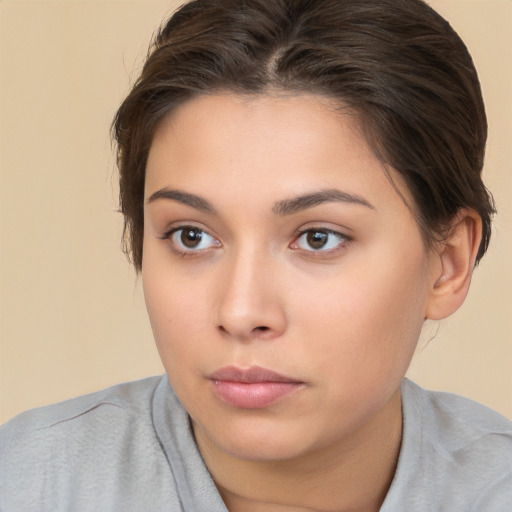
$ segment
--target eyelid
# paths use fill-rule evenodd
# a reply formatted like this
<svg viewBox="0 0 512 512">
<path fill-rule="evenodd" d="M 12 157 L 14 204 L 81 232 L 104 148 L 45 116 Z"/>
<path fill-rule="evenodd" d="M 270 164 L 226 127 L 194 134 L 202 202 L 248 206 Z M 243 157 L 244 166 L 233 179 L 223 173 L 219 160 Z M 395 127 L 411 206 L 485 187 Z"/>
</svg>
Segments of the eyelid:
<svg viewBox="0 0 512 512">
<path fill-rule="evenodd" d="M 195 225 L 192 223 L 184 223 L 182 224 L 176 225 L 166 230 L 159 238 L 167 243 L 172 251 L 177 254 L 184 257 L 191 256 L 198 256 L 211 249 L 216 249 L 221 247 L 222 245 L 216 236 L 212 234 L 205 228 Z M 187 230 L 187 229 L 201 231 L 217 243 L 215 243 L 208 247 L 200 249 L 181 247 L 177 247 L 172 238 L 174 234 L 180 231 Z"/>
<path fill-rule="evenodd" d="M 206 228 L 200 223 L 193 221 L 178 221 L 167 224 L 159 238 L 163 240 L 168 238 L 177 231 L 184 229 L 195 229 L 204 232 L 213 238 L 218 239 L 218 237 L 210 232 L 210 230 Z"/>
<path fill-rule="evenodd" d="M 353 238 L 343 232 L 334 229 L 319 225 L 320 226 L 310 226 L 299 229 L 296 233 L 292 242 L 289 247 L 300 252 L 307 254 L 312 257 L 326 257 L 346 248 L 348 244 L 352 242 Z M 340 239 L 340 243 L 333 248 L 324 250 L 320 249 L 316 250 L 312 248 L 310 249 L 306 249 L 299 247 L 292 247 L 297 244 L 301 237 L 310 232 L 321 232 L 333 235 Z"/>
</svg>

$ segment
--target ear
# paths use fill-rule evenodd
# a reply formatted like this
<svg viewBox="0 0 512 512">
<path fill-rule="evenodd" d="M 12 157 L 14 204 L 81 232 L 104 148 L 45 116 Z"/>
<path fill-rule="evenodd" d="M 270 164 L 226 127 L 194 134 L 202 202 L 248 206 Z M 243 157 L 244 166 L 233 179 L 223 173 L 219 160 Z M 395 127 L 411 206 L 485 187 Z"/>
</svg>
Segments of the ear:
<svg viewBox="0 0 512 512">
<path fill-rule="evenodd" d="M 474 266 L 482 235 L 482 224 L 480 216 L 473 210 L 462 209 L 454 219 L 451 226 L 448 237 L 434 248 L 432 256 L 432 276 L 426 314 L 427 319 L 439 320 L 447 317 L 456 311 L 463 303 L 468 291 Z"/>
</svg>

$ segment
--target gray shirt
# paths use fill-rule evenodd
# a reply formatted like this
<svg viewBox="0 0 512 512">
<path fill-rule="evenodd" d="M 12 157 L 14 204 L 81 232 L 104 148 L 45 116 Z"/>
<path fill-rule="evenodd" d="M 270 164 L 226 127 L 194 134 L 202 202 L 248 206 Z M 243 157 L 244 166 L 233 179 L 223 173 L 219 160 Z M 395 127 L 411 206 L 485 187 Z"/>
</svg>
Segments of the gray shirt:
<svg viewBox="0 0 512 512">
<path fill-rule="evenodd" d="M 0 427 L 0 512 L 114 511 L 131 512 L 227 512 L 195 443 L 188 416 L 170 386 L 166 375 L 123 384 L 86 396 L 23 413 Z M 451 394 L 428 392 L 405 379 L 402 388 L 404 431 L 397 472 L 380 512 L 469 512 L 512 512 L 512 424 L 497 413 L 471 401 Z"/>
</svg>

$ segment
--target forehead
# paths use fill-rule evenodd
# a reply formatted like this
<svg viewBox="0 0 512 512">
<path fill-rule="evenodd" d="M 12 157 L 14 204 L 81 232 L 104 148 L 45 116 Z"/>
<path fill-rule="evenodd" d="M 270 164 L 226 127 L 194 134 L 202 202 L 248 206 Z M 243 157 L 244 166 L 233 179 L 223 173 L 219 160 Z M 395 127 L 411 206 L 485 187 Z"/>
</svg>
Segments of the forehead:
<svg viewBox="0 0 512 512">
<path fill-rule="evenodd" d="M 368 144 L 360 128 L 358 117 L 354 112 L 323 96 L 312 95 L 244 96 L 232 94 L 196 97 L 181 106 L 165 119 L 155 132 L 148 160 L 146 179 L 146 199 L 159 188 L 168 187 L 190 189 L 194 192 L 213 194 L 220 199 L 224 194 L 235 195 L 251 192 L 251 197 L 264 197 L 305 193 L 313 189 L 326 188 L 342 188 L 349 193 L 373 195 L 379 200 L 395 201 L 399 196 L 389 180 L 385 169 Z M 394 180 L 402 193 L 407 196 L 407 191 L 398 174 L 391 170 Z"/>
</svg>

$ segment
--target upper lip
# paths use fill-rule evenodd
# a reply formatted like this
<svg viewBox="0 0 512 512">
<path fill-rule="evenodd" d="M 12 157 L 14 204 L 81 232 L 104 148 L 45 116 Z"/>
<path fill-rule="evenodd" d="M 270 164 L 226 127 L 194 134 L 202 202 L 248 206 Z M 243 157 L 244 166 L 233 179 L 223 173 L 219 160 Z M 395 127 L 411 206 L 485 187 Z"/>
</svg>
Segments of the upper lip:
<svg viewBox="0 0 512 512">
<path fill-rule="evenodd" d="M 216 371 L 210 375 L 210 379 L 216 381 L 227 381 L 247 383 L 268 382 L 298 383 L 298 380 L 277 373 L 271 370 L 257 366 L 253 366 L 246 369 L 240 368 L 233 366 L 227 366 Z"/>
</svg>

